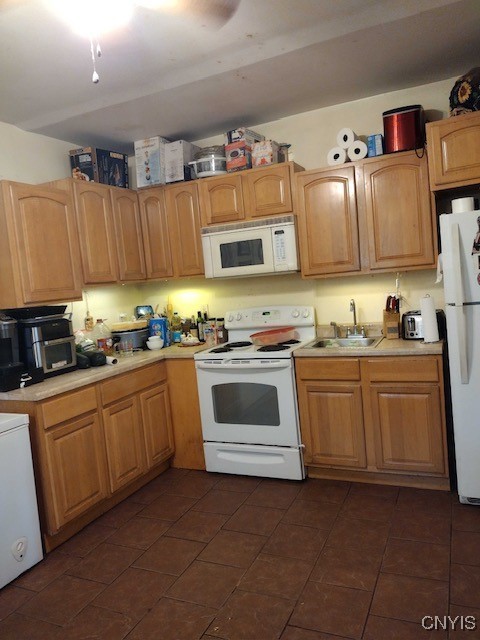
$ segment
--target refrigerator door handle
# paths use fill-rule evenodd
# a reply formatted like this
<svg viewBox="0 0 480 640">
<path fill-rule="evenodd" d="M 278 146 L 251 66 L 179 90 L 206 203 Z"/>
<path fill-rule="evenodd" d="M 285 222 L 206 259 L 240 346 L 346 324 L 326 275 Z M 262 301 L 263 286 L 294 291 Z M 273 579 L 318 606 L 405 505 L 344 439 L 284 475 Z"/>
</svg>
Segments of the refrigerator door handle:
<svg viewBox="0 0 480 640">
<path fill-rule="evenodd" d="M 454 310 L 455 318 L 455 323 L 454 330 L 449 333 L 449 342 L 451 343 L 450 356 L 451 358 L 454 353 L 457 359 L 458 357 L 458 367 L 460 374 L 460 378 L 461 384 L 469 384 L 468 361 L 465 310 L 463 306 L 448 305 Z"/>
<path fill-rule="evenodd" d="M 453 287 L 454 295 L 453 304 L 457 306 L 462 306 L 465 300 L 462 275 L 462 265 L 461 261 L 462 257 L 462 252 L 460 242 L 459 223 L 453 223 L 450 227 L 450 235 L 451 259 L 450 266 L 452 270 Z"/>
</svg>

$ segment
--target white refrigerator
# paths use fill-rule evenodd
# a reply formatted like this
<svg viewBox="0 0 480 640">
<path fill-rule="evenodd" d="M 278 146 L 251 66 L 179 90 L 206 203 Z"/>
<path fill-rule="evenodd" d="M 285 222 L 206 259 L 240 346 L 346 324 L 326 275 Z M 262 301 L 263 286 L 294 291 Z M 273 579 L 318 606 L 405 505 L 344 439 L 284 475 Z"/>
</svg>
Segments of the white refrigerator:
<svg viewBox="0 0 480 640">
<path fill-rule="evenodd" d="M 449 365 L 450 370 L 453 424 L 459 500 L 464 503 L 480 505 L 480 210 L 453 214 L 444 214 L 440 216 L 440 227 L 444 282 L 446 320 L 447 324 Z"/>
</svg>

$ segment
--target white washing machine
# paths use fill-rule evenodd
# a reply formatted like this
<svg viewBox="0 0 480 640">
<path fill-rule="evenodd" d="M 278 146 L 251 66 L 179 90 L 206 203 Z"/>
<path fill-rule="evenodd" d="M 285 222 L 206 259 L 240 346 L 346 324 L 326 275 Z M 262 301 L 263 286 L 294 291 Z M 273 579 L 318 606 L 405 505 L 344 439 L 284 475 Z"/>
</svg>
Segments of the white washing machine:
<svg viewBox="0 0 480 640">
<path fill-rule="evenodd" d="M 30 442 L 29 433 L 29 416 L 24 414 L 0 413 L 0 589 L 40 561 L 43 557 Z"/>
</svg>

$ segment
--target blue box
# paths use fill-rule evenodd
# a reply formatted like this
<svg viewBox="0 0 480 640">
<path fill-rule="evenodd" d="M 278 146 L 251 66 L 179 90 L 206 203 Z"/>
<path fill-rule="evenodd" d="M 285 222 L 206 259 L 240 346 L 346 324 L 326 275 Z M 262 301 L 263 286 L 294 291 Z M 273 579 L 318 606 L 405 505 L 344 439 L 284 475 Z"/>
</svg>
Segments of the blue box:
<svg viewBox="0 0 480 640">
<path fill-rule="evenodd" d="M 384 154 L 383 147 L 383 138 L 382 134 L 372 134 L 374 135 L 369 135 L 367 139 L 368 157 L 374 157 L 379 156 Z"/>
<path fill-rule="evenodd" d="M 159 336 L 163 339 L 165 348 L 170 345 L 170 338 L 168 328 L 168 322 L 167 318 L 153 318 L 149 320 L 149 336 Z"/>
<path fill-rule="evenodd" d="M 127 155 L 111 151 L 89 147 L 74 149 L 69 152 L 73 178 L 88 181 L 93 181 L 113 186 L 129 188 L 128 175 L 128 159 Z"/>
</svg>

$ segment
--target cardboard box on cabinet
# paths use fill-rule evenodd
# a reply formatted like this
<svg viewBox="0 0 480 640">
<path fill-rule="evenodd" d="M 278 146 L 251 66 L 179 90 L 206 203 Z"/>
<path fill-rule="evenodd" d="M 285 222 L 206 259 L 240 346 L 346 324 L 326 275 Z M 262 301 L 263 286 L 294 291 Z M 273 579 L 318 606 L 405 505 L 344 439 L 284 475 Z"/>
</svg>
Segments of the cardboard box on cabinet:
<svg viewBox="0 0 480 640">
<path fill-rule="evenodd" d="M 166 180 L 165 146 L 169 141 L 163 137 L 157 136 L 134 142 L 136 169 L 137 186 L 142 187 L 165 184 Z"/>
<path fill-rule="evenodd" d="M 194 159 L 194 154 L 201 148 L 191 143 L 183 140 L 168 142 L 165 146 L 166 183 L 168 183 L 192 179 L 195 178 L 194 170 L 187 164 Z"/>
<path fill-rule="evenodd" d="M 225 145 L 226 166 L 227 172 L 233 172 L 252 168 L 252 159 L 251 146 L 244 141 L 238 141 L 233 143 Z"/>
<path fill-rule="evenodd" d="M 127 155 L 115 152 L 92 147 L 85 147 L 83 148 L 74 149 L 69 152 L 72 175 L 74 179 L 97 182 L 113 186 L 129 188 L 128 175 L 128 159 Z"/>
<path fill-rule="evenodd" d="M 252 163 L 253 167 L 275 164 L 276 163 L 285 161 L 285 156 L 279 144 L 272 140 L 263 140 L 265 141 L 255 142 L 252 146 Z"/>
<path fill-rule="evenodd" d="M 229 131 L 224 134 L 224 144 L 227 145 L 238 142 L 242 142 L 246 143 L 250 147 L 256 142 L 264 140 L 265 136 L 244 127 L 240 127 Z"/>
</svg>

